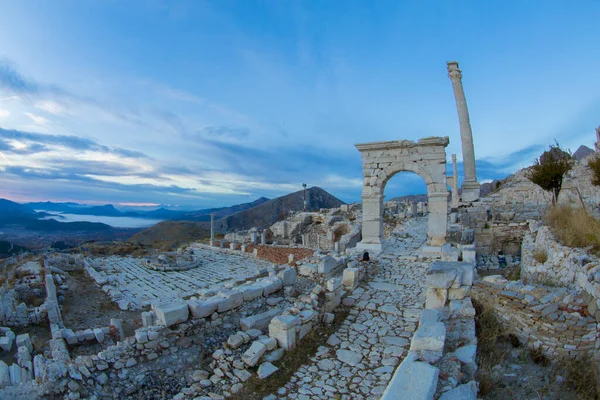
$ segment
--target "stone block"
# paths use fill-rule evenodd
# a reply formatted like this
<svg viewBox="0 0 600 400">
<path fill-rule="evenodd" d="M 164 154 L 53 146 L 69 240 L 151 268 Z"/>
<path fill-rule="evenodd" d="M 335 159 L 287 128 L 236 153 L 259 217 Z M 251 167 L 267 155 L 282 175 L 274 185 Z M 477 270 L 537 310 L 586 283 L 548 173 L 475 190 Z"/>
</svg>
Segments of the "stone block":
<svg viewBox="0 0 600 400">
<path fill-rule="evenodd" d="M 441 308 L 445 306 L 448 294 L 448 289 L 443 289 L 429 288 L 426 293 L 426 309 L 432 309 Z"/>
<path fill-rule="evenodd" d="M 298 273 L 303 276 L 306 276 L 310 277 L 315 275 L 318 274 L 318 266 L 313 264 L 303 264 L 298 267 Z"/>
<path fill-rule="evenodd" d="M 156 314 L 158 321 L 163 325 L 167 327 L 180 323 L 187 321 L 189 315 L 189 311 L 188 304 L 181 300 L 177 300 L 167 303 L 161 303 L 154 306 L 154 310 Z"/>
<path fill-rule="evenodd" d="M 458 300 L 463 299 L 469 295 L 471 288 L 471 286 L 462 286 L 457 289 L 452 288 L 448 289 L 448 299 L 451 300 Z"/>
<path fill-rule="evenodd" d="M 94 331 L 93 330 L 88 328 L 83 331 L 84 336 L 86 341 L 90 341 L 95 339 Z"/>
<path fill-rule="evenodd" d="M 189 310 L 191 313 L 194 319 L 210 317 L 217 309 L 220 299 L 216 297 L 211 297 L 205 300 L 188 300 L 187 302 Z"/>
<path fill-rule="evenodd" d="M 296 346 L 296 325 L 300 325 L 300 318 L 288 315 L 286 316 L 278 316 L 272 319 L 271 323 L 269 325 L 269 336 L 277 340 L 278 346 L 289 352 L 291 350 Z"/>
<path fill-rule="evenodd" d="M 462 262 L 457 264 L 457 270 L 460 271 L 461 277 L 461 286 L 472 286 L 473 284 L 475 272 L 474 263 Z"/>
<path fill-rule="evenodd" d="M 94 328 L 93 330 L 95 338 L 99 343 L 103 343 L 104 339 L 104 335 L 103 331 L 99 328 Z"/>
<path fill-rule="evenodd" d="M 420 316 L 419 325 L 422 325 L 435 323 L 440 321 L 441 317 L 440 311 L 436 309 L 425 308 L 422 312 Z"/>
<path fill-rule="evenodd" d="M 149 340 L 148 335 L 146 330 L 139 329 L 135 331 L 135 334 L 136 342 L 142 344 L 147 343 Z"/>
<path fill-rule="evenodd" d="M 249 331 L 255 329 L 261 330 L 266 329 L 273 318 L 281 314 L 282 310 L 278 308 L 274 308 L 263 313 L 254 315 L 240 319 L 240 324 L 242 331 Z"/>
<path fill-rule="evenodd" d="M 275 362 L 280 360 L 284 355 L 284 349 L 282 348 L 277 348 L 270 352 L 263 355 L 263 360 L 267 362 Z"/>
<path fill-rule="evenodd" d="M 451 300 L 449 305 L 450 311 L 450 317 L 455 318 L 469 318 L 475 316 L 476 312 L 473 306 L 470 298 L 465 298 L 461 300 Z"/>
<path fill-rule="evenodd" d="M 283 287 L 293 285 L 296 281 L 297 274 L 296 269 L 292 268 L 286 268 L 278 273 L 277 276 L 281 279 Z"/>
<path fill-rule="evenodd" d="M 238 287 L 238 290 L 242 293 L 244 301 L 250 301 L 263 296 L 264 288 L 265 287 L 258 285 L 252 284 L 250 285 L 246 285 Z"/>
<path fill-rule="evenodd" d="M 477 395 L 478 387 L 476 381 L 470 381 L 470 382 L 460 385 L 455 388 L 448 391 L 444 393 L 440 396 L 439 400 L 477 400 Z"/>
<path fill-rule="evenodd" d="M 251 346 L 242 356 L 242 361 L 246 364 L 251 367 L 255 366 L 263 355 L 267 351 L 267 347 L 259 341 L 254 341 Z"/>
<path fill-rule="evenodd" d="M 318 273 L 320 274 L 324 274 L 326 275 L 330 273 L 337 267 L 338 263 L 336 259 L 332 257 L 328 256 L 324 256 L 320 261 L 318 265 Z"/>
<path fill-rule="evenodd" d="M 62 335 L 68 345 L 75 345 L 79 342 L 76 335 L 75 334 L 71 329 L 63 329 L 62 331 Z"/>
<path fill-rule="evenodd" d="M 260 379 L 264 379 L 268 377 L 274 373 L 279 370 L 279 369 L 269 362 L 263 362 L 259 367 L 257 373 L 258 378 Z"/>
<path fill-rule="evenodd" d="M 338 278 L 331 278 L 327 280 L 325 286 L 328 291 L 333 292 L 339 288 L 340 288 L 342 283 L 342 279 Z"/>
<path fill-rule="evenodd" d="M 426 281 L 428 287 L 438 289 L 447 289 L 451 287 L 457 277 L 457 272 L 455 267 L 452 262 L 441 261 L 437 261 L 431 264 L 427 272 L 427 276 Z"/>
<path fill-rule="evenodd" d="M 230 348 L 235 349 L 239 348 L 243 343 L 244 345 L 244 340 L 242 336 L 238 334 L 234 334 L 228 337 L 227 344 Z"/>
<path fill-rule="evenodd" d="M 10 377 L 9 368 L 5 362 L 4 361 L 0 361 L 0 389 L 10 385 Z"/>
<path fill-rule="evenodd" d="M 351 290 L 355 289 L 359 285 L 360 281 L 360 268 L 345 268 L 343 274 L 342 283 L 344 287 Z"/>
<path fill-rule="evenodd" d="M 18 364 L 14 363 L 9 367 L 9 371 L 10 381 L 12 386 L 18 386 L 22 381 L 22 373 L 21 369 Z"/>
<path fill-rule="evenodd" d="M 467 247 L 462 249 L 462 258 L 463 262 L 467 262 L 472 264 L 475 265 L 476 263 L 476 251 L 474 247 Z"/>
<path fill-rule="evenodd" d="M 16 343 L 17 347 L 19 347 L 23 346 L 27 347 L 30 353 L 34 352 L 33 351 L 33 348 L 32 343 L 30 337 L 28 333 L 24 333 L 26 334 L 21 334 L 16 336 Z"/>
<path fill-rule="evenodd" d="M 255 284 L 263 287 L 263 296 L 268 296 L 273 293 L 277 291 L 282 289 L 283 285 L 281 280 L 277 277 L 270 277 L 259 280 Z"/>
<path fill-rule="evenodd" d="M 217 305 L 217 311 L 220 313 L 228 311 L 239 307 L 243 304 L 244 300 L 243 293 L 236 291 L 220 291 L 218 297 L 219 301 Z"/>
<path fill-rule="evenodd" d="M 421 325 L 415 333 L 411 342 L 410 351 L 420 351 L 424 350 L 431 351 L 443 351 L 446 335 L 446 328 L 443 322 L 435 322 L 437 323 Z"/>
<path fill-rule="evenodd" d="M 436 391 L 439 373 L 439 369 L 432 366 L 426 363 L 416 361 L 415 354 L 409 354 L 396 370 L 391 380 L 381 398 L 383 400 L 402 400 L 406 399 L 417 400 L 432 400 Z"/>
</svg>

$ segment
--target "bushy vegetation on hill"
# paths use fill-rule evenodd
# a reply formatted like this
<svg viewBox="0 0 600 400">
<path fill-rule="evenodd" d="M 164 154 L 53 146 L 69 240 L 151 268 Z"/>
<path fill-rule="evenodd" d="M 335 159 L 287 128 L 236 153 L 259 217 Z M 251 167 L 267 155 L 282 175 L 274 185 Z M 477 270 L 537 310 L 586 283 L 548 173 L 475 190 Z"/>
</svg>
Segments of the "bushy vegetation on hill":
<svg viewBox="0 0 600 400">
<path fill-rule="evenodd" d="M 595 159 L 588 161 L 588 165 L 592 172 L 592 184 L 596 186 L 600 186 L 600 158 L 596 157 Z"/>
<path fill-rule="evenodd" d="M 527 178 L 546 191 L 552 192 L 552 203 L 556 204 L 562 185 L 563 180 L 568 171 L 573 168 L 574 160 L 570 152 L 561 149 L 557 141 L 554 145 L 550 145 L 548 150 L 543 153 L 539 158 L 534 160 L 534 164 L 529 169 L 526 173 Z"/>
</svg>

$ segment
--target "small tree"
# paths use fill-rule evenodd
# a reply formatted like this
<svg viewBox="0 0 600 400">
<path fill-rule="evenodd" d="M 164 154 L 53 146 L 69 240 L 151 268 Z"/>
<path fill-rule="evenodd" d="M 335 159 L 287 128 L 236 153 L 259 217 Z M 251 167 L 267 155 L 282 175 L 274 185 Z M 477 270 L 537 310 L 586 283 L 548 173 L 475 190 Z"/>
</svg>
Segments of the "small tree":
<svg viewBox="0 0 600 400">
<path fill-rule="evenodd" d="M 600 158 L 596 157 L 588 162 L 588 167 L 591 169 L 592 173 L 592 184 L 596 186 L 600 186 Z"/>
<path fill-rule="evenodd" d="M 572 169 L 574 161 L 570 152 L 561 149 L 557 141 L 555 144 L 549 146 L 549 150 L 545 151 L 539 158 L 534 160 L 534 164 L 530 167 L 526 173 L 527 178 L 546 191 L 552 192 L 552 204 L 556 205 L 562 186 L 563 179 L 567 172 Z"/>
</svg>

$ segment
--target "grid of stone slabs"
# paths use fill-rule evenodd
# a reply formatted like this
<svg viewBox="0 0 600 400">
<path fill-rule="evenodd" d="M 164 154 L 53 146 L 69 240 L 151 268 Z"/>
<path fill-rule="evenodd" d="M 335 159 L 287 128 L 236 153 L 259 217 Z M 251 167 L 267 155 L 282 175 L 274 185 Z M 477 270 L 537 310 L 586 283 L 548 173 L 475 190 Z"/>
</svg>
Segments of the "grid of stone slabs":
<svg viewBox="0 0 600 400">
<path fill-rule="evenodd" d="M 198 293 L 199 289 L 217 287 L 226 282 L 249 278 L 256 275 L 258 270 L 270 267 L 271 263 L 246 255 L 229 254 L 204 248 L 194 248 L 195 255 L 202 260 L 202 264 L 197 268 L 184 271 L 159 271 L 151 270 L 143 266 L 143 259 L 137 258 L 112 256 L 96 260 L 97 264 L 109 274 L 116 275 L 116 279 L 110 281 L 110 285 L 115 286 L 121 293 L 123 298 L 131 303 L 131 308 L 138 309 L 157 299 L 187 297 Z"/>
<path fill-rule="evenodd" d="M 292 399 L 303 400 L 340 398 L 345 399 L 380 399 L 396 368 L 406 355 L 425 301 L 424 297 L 426 270 L 430 262 L 418 257 L 417 249 L 426 241 L 427 219 L 419 219 L 405 226 L 405 231 L 411 232 L 411 237 L 391 240 L 380 257 L 379 273 L 368 283 L 363 284 L 349 296 L 357 300 L 346 320 L 318 351 L 309 363 L 299 368 L 286 385 L 265 399 Z"/>
</svg>

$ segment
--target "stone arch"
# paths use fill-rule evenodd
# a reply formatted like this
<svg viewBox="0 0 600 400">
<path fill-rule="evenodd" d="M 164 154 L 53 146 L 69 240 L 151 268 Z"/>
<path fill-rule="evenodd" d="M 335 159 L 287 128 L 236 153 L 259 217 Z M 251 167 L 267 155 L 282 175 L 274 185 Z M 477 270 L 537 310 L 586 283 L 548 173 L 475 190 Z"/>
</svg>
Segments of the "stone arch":
<svg viewBox="0 0 600 400">
<path fill-rule="evenodd" d="M 385 142 L 375 142 L 355 145 L 362 155 L 364 181 L 362 190 L 363 210 L 362 241 L 358 244 L 362 248 L 381 250 L 382 244 L 383 222 L 382 218 L 384 193 L 386 184 L 395 174 L 405 171 L 413 172 L 420 176 L 425 181 L 427 188 L 429 217 L 428 226 L 428 243 L 433 246 L 440 246 L 445 243 L 447 229 L 448 195 L 446 184 L 446 155 L 445 148 L 449 142 L 448 137 L 428 137 L 415 142 L 406 140 Z"/>
</svg>

